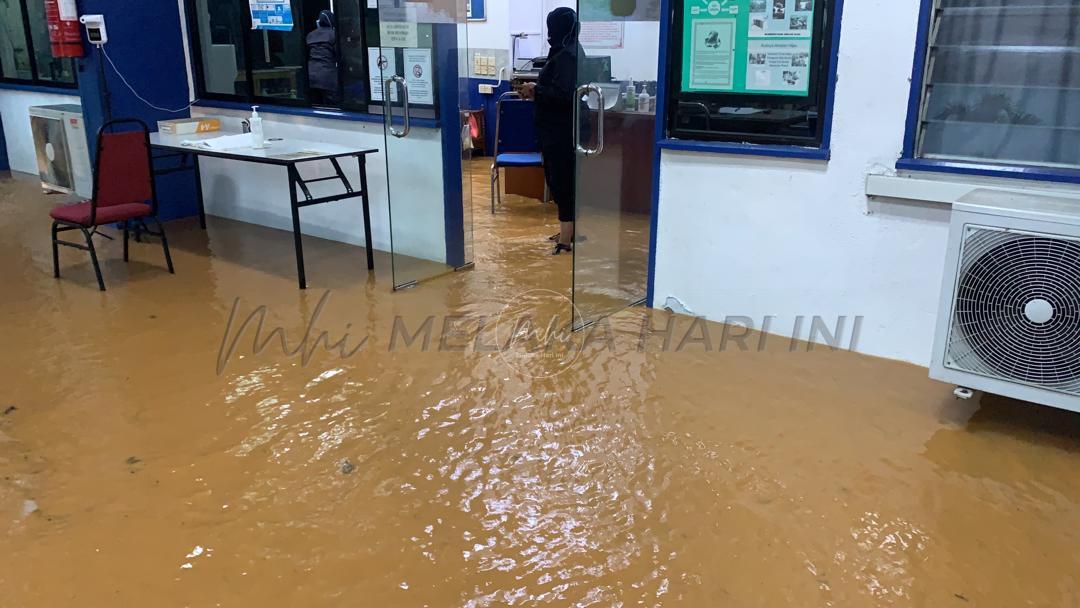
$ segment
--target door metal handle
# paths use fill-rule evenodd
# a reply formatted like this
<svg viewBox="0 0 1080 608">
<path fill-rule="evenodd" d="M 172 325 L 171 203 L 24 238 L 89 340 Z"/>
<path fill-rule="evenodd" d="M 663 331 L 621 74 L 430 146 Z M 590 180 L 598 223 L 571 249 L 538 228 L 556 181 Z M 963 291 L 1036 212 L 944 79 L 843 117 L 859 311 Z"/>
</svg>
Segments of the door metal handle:
<svg viewBox="0 0 1080 608">
<path fill-rule="evenodd" d="M 406 81 L 403 76 L 395 75 L 384 82 L 384 94 L 385 118 L 388 130 L 390 134 L 398 138 L 404 138 L 408 136 L 411 130 L 409 92 L 408 86 Z M 392 105 L 390 92 L 394 86 L 399 87 L 403 94 L 404 123 L 403 127 L 400 131 L 395 129 L 393 125 Z"/>
<path fill-rule="evenodd" d="M 603 89 L 595 84 L 587 84 L 579 87 L 576 91 L 573 115 L 574 123 L 573 128 L 575 149 L 578 154 L 587 157 L 599 155 L 604 151 L 604 145 L 605 99 Z M 587 96 L 591 93 L 595 93 L 598 99 L 597 130 L 597 140 L 596 147 L 592 149 L 585 148 L 581 141 L 580 115 L 582 98 Z"/>
</svg>

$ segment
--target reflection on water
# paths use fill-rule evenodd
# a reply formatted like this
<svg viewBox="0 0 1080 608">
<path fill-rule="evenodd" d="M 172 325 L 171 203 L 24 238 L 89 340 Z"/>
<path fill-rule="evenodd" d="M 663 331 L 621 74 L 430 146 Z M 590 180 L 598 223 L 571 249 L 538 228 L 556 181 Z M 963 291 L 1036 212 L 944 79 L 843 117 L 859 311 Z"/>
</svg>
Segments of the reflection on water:
<svg viewBox="0 0 1080 608">
<path fill-rule="evenodd" d="M 430 314 L 495 315 L 518 294 L 539 287 L 569 296 L 569 258 L 548 256 L 555 219 L 552 207 L 513 197 L 496 218 L 482 211 L 488 195 L 482 172 L 476 180 L 477 268 L 392 295 L 386 256 L 366 281 L 351 249 L 311 239 L 307 251 L 310 282 L 333 291 L 319 328 L 372 334 L 379 346 L 346 359 L 320 353 L 307 365 L 269 349 L 259 356 L 242 350 L 218 377 L 215 359 L 234 299 L 268 307 L 268 323 L 300 336 L 323 290 L 295 290 L 290 235 L 219 219 L 205 235 L 186 222 L 172 227 L 178 275 L 161 273 L 153 245 L 133 245 L 131 264 L 122 264 L 116 242 L 101 245 L 109 293 L 98 294 L 87 262 L 75 251 L 63 253 L 65 280 L 52 280 L 44 212 L 48 202 L 31 182 L 0 182 L 0 221 L 6 348 L 0 354 L 4 392 L 0 400 L 0 510 L 5 551 L 0 554 L 0 604 L 7 606 L 121 605 L 486 606 L 1080 606 L 1079 416 L 989 397 L 979 406 L 952 400 L 950 387 L 931 383 L 923 369 L 837 352 L 790 352 L 782 340 L 766 352 L 639 351 L 636 338 L 643 314 L 662 327 L 666 313 L 632 310 L 611 319 L 618 341 L 591 341 L 569 371 L 547 375 L 543 357 L 514 367 L 492 352 L 453 353 L 384 348 L 395 316 L 420 320 Z M 566 314 L 552 297 L 536 314 Z"/>
</svg>

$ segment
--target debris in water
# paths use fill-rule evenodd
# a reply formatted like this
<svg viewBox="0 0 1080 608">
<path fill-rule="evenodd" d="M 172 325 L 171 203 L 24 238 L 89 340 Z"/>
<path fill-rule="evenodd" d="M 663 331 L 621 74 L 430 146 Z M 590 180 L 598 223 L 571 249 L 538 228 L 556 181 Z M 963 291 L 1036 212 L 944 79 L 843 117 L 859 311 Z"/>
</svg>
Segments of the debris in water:
<svg viewBox="0 0 1080 608">
<path fill-rule="evenodd" d="M 959 593 L 954 593 L 954 597 L 961 600 L 968 603 L 969 599 L 967 597 Z"/>
<path fill-rule="evenodd" d="M 126 459 L 125 463 L 129 465 L 134 465 L 140 463 L 141 461 L 142 460 L 135 456 L 131 456 Z"/>
<path fill-rule="evenodd" d="M 4 410 L 2 415 L 6 416 L 14 412 L 18 409 L 15 405 L 8 405 Z"/>
<path fill-rule="evenodd" d="M 33 500 L 26 500 L 23 502 L 22 513 L 23 518 L 27 517 L 35 512 L 39 510 L 38 504 Z"/>
<path fill-rule="evenodd" d="M 356 470 L 356 466 L 347 459 L 343 459 L 340 466 L 341 473 L 347 475 L 352 473 Z"/>
</svg>

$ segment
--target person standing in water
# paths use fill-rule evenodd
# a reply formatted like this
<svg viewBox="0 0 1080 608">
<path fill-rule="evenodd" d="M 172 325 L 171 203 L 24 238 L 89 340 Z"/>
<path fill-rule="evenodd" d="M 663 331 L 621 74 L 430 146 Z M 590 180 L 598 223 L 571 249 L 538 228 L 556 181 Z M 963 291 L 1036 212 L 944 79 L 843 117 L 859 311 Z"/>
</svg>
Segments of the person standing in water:
<svg viewBox="0 0 1080 608">
<path fill-rule="evenodd" d="M 309 33 L 306 38 L 308 53 L 308 78 L 311 100 L 314 105 L 336 106 L 340 104 L 337 41 L 333 12 L 324 9 L 319 15 L 316 29 Z"/>
<path fill-rule="evenodd" d="M 523 96 L 536 102 L 535 121 L 538 141 L 542 154 L 546 181 L 557 206 L 561 232 L 551 239 L 557 241 L 553 255 L 573 251 L 576 196 L 576 157 L 573 133 L 577 83 L 579 62 L 584 60 L 584 52 L 579 43 L 580 25 L 577 14 L 572 8 L 559 7 L 546 17 L 550 49 L 547 60 L 539 75 L 538 82 L 526 84 L 522 91 Z"/>
</svg>

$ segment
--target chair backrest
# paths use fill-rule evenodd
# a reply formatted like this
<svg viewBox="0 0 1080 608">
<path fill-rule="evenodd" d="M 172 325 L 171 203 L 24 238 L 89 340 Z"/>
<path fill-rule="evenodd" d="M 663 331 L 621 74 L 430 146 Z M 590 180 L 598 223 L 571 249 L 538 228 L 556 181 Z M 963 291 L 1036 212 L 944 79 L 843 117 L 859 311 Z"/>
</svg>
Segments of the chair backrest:
<svg viewBox="0 0 1080 608">
<path fill-rule="evenodd" d="M 151 153 L 149 143 L 149 130 L 145 123 L 136 119 L 119 119 L 105 123 L 98 132 L 96 163 L 94 178 L 94 192 L 92 200 L 92 219 L 98 208 L 134 203 L 147 203 L 152 205 L 155 215 L 157 211 L 156 191 L 154 185 Z"/>
<path fill-rule="evenodd" d="M 530 100 L 525 100 L 505 94 L 499 100 L 497 106 L 497 117 L 495 151 L 496 156 L 503 153 L 531 153 L 539 151 L 536 135 L 535 124 L 535 103 Z"/>
</svg>

